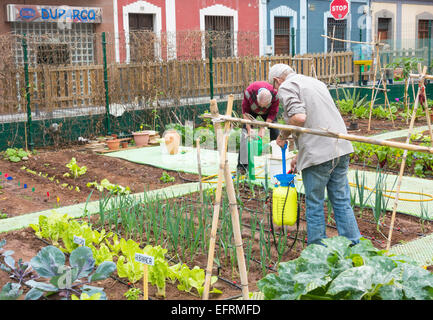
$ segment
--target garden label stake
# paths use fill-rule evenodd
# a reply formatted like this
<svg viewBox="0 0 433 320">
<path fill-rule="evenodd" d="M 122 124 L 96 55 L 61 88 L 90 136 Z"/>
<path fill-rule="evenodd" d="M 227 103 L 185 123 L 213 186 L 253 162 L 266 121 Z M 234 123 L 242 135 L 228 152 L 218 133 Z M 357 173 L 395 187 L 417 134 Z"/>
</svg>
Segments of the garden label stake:
<svg viewBox="0 0 433 320">
<path fill-rule="evenodd" d="M 405 150 L 403 154 L 400 170 L 397 182 L 395 198 L 394 202 L 389 231 L 387 242 L 386 250 L 389 250 L 391 245 L 392 235 L 396 213 L 399 197 L 401 184 L 406 162 L 407 154 L 407 150 Z M 419 86 L 413 110 L 407 137 L 406 139 L 406 143 L 409 143 L 412 133 L 415 120 L 420 97 L 421 89 L 424 85 L 424 81 L 427 70 L 427 67 L 425 66 L 421 75 L 419 82 Z"/>
<path fill-rule="evenodd" d="M 154 266 L 154 257 L 146 255 L 139 253 L 135 253 L 135 261 L 143 264 L 143 300 L 148 300 L 148 265 Z"/>
</svg>

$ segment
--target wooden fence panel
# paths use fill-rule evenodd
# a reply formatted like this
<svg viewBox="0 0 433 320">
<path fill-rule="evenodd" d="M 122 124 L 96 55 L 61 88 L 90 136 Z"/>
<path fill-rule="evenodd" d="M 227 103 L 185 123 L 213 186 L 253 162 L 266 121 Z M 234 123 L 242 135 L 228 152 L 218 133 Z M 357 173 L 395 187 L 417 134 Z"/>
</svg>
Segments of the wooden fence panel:
<svg viewBox="0 0 433 320">
<path fill-rule="evenodd" d="M 153 101 L 157 98 L 175 100 L 209 95 L 209 60 L 176 61 L 124 64 L 111 64 L 108 71 L 109 89 L 110 103 L 133 103 L 139 100 Z M 32 110 L 36 105 L 39 110 L 49 110 L 76 107 L 99 106 L 105 105 L 105 89 L 102 65 L 88 65 L 84 66 L 70 66 L 64 67 L 46 66 L 29 69 L 30 75 L 32 95 Z M 300 55 L 294 57 L 288 56 L 239 57 L 219 58 L 214 59 L 214 95 L 241 93 L 253 81 L 268 81 L 267 77 L 270 67 L 277 63 L 284 63 L 290 65 L 299 73 L 310 76 L 316 75 L 319 80 L 328 82 L 330 69 L 330 55 L 324 53 Z M 7 93 L 0 100 L 0 113 L 7 113 L 11 109 L 25 111 L 24 94 L 24 79 L 21 71 L 19 76 L 15 74 L 8 74 L 0 78 L 0 92 Z M 336 77 L 342 82 L 349 82 L 354 80 L 353 56 L 351 52 L 339 52 L 334 54 L 333 64 Z"/>
</svg>

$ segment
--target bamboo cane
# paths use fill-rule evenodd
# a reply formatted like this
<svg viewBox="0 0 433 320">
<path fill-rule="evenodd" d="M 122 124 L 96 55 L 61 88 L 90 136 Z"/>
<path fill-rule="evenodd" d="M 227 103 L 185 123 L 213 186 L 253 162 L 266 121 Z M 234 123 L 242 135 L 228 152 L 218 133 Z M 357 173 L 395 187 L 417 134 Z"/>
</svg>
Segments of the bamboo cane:
<svg viewBox="0 0 433 320">
<path fill-rule="evenodd" d="M 388 107 L 393 128 L 395 128 L 395 125 L 392 113 L 390 104 L 387 93 L 387 79 L 384 79 L 384 74 L 382 74 L 382 83 L 384 91 L 385 101 L 385 105 L 388 106 Z"/>
<path fill-rule="evenodd" d="M 366 42 L 350 40 L 343 39 L 337 38 L 334 37 L 334 38 L 327 35 L 321 35 L 321 36 L 332 40 L 349 43 L 360 44 L 373 45 L 377 45 L 382 46 L 386 44 L 387 43 L 373 42 Z"/>
<path fill-rule="evenodd" d="M 217 142 L 220 158 L 220 162 L 218 172 L 218 178 L 215 196 L 215 202 L 213 216 L 210 239 L 208 258 L 205 279 L 203 295 L 203 300 L 208 300 L 209 296 L 210 283 L 212 272 L 215 248 L 216 234 L 218 226 L 219 214 L 221 205 L 222 193 L 222 185 L 224 177 L 224 169 L 226 162 L 228 139 L 228 134 L 224 135 L 222 141 L 219 135 L 221 130 L 219 122 L 214 126 L 217 137 Z M 210 110 L 215 117 L 219 114 L 217 104 L 215 99 L 212 99 L 210 105 Z M 231 115 L 234 97 L 233 95 L 229 95 L 226 115 Z M 230 129 L 230 122 L 225 122 L 225 133 Z"/>
<path fill-rule="evenodd" d="M 397 182 L 396 191 L 393 208 L 390 225 L 389 230 L 389 237 L 388 235 L 386 250 L 389 250 L 390 248 L 392 237 L 392 233 L 394 225 L 396 213 L 397 208 L 398 204 L 402 179 L 405 167 L 407 155 L 407 150 L 405 150 L 403 154 L 402 162 L 401 163 L 400 170 Z M 417 95 L 412 113 L 412 117 L 410 123 L 408 134 L 406 139 L 406 143 L 409 143 L 412 132 L 416 116 L 417 108 L 418 108 L 420 92 L 422 87 L 424 83 L 424 79 L 425 78 L 421 77 Z M 425 75 L 427 71 L 427 67 L 424 67 L 422 75 Z"/>
<path fill-rule="evenodd" d="M 333 71 L 333 67 L 334 53 L 334 46 L 335 28 L 335 24 L 333 27 L 333 33 L 331 43 L 331 47 L 330 64 L 329 77 L 328 82 L 329 86 L 331 83 L 332 75 Z M 338 93 L 338 88 L 337 91 Z"/>
<path fill-rule="evenodd" d="M 203 205 L 203 194 L 202 177 L 201 166 L 200 147 L 200 138 L 196 139 L 197 158 L 198 169 L 199 181 L 200 199 L 200 200 Z"/>
<path fill-rule="evenodd" d="M 298 133 L 303 133 L 316 135 L 339 139 L 343 139 L 347 140 L 383 146 L 387 146 L 402 149 L 433 154 L 433 147 L 414 145 L 408 143 L 404 143 L 392 141 L 375 139 L 368 137 L 333 132 L 325 129 L 314 129 L 276 123 L 269 123 L 264 121 L 250 120 L 221 115 L 216 117 L 209 114 L 203 114 L 201 118 L 209 118 L 214 120 L 214 122 L 218 122 L 227 121 L 257 126 L 262 127 L 275 128 L 275 129 L 291 131 Z"/>
<path fill-rule="evenodd" d="M 424 88 L 425 98 L 424 104 L 426 115 L 427 120 L 430 136 L 431 140 L 431 144 L 433 144 L 433 132 L 432 128 L 430 115 L 428 103 L 427 98 L 427 96 Z"/>
<path fill-rule="evenodd" d="M 377 70 L 378 70 L 378 66 L 380 66 L 380 62 L 379 47 L 378 43 L 380 42 L 380 33 L 379 36 L 378 40 L 375 45 L 376 56 L 376 60 L 373 77 L 373 88 L 375 87 Z M 367 131 L 370 131 L 372 111 L 376 96 L 375 95 L 375 89 L 373 89 L 372 94 L 370 106 L 369 117 L 368 127 Z"/>
</svg>

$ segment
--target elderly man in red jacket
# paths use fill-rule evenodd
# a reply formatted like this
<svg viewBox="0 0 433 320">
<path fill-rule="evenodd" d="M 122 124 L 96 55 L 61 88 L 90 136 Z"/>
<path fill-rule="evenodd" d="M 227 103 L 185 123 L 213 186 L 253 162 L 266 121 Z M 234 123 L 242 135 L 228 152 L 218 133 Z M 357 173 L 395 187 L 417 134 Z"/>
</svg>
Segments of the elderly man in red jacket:
<svg viewBox="0 0 433 320">
<path fill-rule="evenodd" d="M 276 120 L 279 108 L 279 101 L 276 90 L 267 81 L 256 81 L 249 85 L 244 92 L 244 96 L 242 104 L 242 113 L 244 119 L 250 119 L 249 115 L 256 119 L 260 115 L 265 122 L 276 122 Z M 244 125 L 242 129 L 240 144 L 240 149 L 237 168 L 241 173 L 245 173 L 248 169 L 248 157 L 247 140 L 251 135 L 251 125 Z M 275 141 L 279 134 L 278 129 L 270 128 L 270 139 Z M 263 138 L 265 131 L 265 127 L 261 127 L 258 132 L 259 137 Z"/>
</svg>

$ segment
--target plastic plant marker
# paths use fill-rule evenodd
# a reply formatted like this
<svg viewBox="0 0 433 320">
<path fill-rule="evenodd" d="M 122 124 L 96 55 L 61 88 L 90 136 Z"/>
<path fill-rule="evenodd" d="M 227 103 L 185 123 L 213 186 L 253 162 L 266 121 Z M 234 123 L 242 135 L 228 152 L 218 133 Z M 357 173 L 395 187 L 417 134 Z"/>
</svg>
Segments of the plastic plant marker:
<svg viewBox="0 0 433 320">
<path fill-rule="evenodd" d="M 11 181 L 9 180 L 13 180 L 14 179 L 10 176 L 8 176 L 7 179 L 7 180 Z"/>
<path fill-rule="evenodd" d="M 24 189 L 27 189 L 27 184 L 24 184 Z"/>
<path fill-rule="evenodd" d="M 5 176 L 6 179 L 8 176 L 8 174 L 6 172 L 4 176 Z"/>
<path fill-rule="evenodd" d="M 47 196 L 49 199 L 50 195 L 49 192 L 47 192 Z"/>
<path fill-rule="evenodd" d="M 32 192 L 36 191 L 35 190 L 34 186 L 32 189 Z"/>
</svg>

